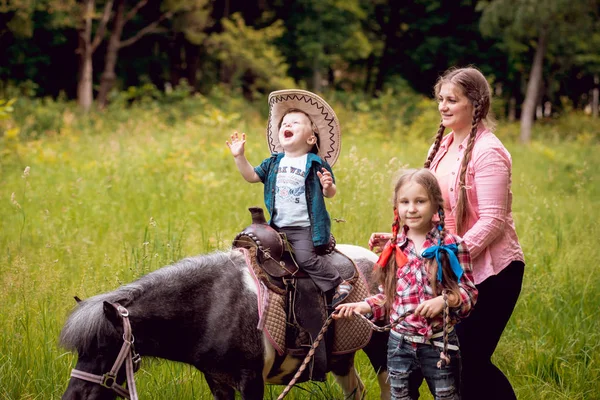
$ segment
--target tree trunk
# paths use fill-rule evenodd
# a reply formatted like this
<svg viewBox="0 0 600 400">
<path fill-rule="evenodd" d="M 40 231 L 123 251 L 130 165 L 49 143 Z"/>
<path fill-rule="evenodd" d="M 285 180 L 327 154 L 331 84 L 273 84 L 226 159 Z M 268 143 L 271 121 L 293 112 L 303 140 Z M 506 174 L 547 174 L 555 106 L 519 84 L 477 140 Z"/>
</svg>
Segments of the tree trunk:
<svg viewBox="0 0 600 400">
<path fill-rule="evenodd" d="M 200 46 L 192 43 L 186 40 L 185 43 L 185 54 L 186 64 L 185 75 L 187 79 L 189 84 L 194 92 L 198 91 L 197 85 L 198 83 L 197 74 L 200 64 Z"/>
<path fill-rule="evenodd" d="M 598 118 L 599 108 L 599 93 L 600 91 L 598 87 L 599 79 L 598 74 L 594 75 L 594 87 L 592 91 L 592 117 L 594 118 Z"/>
<path fill-rule="evenodd" d="M 184 37 L 183 33 L 178 32 L 174 34 L 168 45 L 168 53 L 170 68 L 170 77 L 169 81 L 172 87 L 178 87 L 182 74 L 183 67 L 182 66 L 182 48 Z"/>
<path fill-rule="evenodd" d="M 516 98 L 512 95 L 509 100 L 508 109 L 508 118 L 509 122 L 515 122 L 516 120 Z"/>
<path fill-rule="evenodd" d="M 116 13 L 114 19 L 113 28 L 110 37 L 106 52 L 104 70 L 101 77 L 99 92 L 97 97 L 97 101 L 99 108 L 104 109 L 108 99 L 108 95 L 116 80 L 115 68 L 118 56 L 123 28 L 125 22 L 124 18 L 125 0 L 117 0 L 116 7 Z"/>
<path fill-rule="evenodd" d="M 79 31 L 78 40 L 79 42 L 77 52 L 80 58 L 79 73 L 77 87 L 77 103 L 84 112 L 88 112 L 92 106 L 93 98 L 93 87 L 92 82 L 93 76 L 93 67 L 92 60 L 93 50 L 91 42 L 92 17 L 95 6 L 94 0 L 86 0 L 83 9 L 83 26 Z"/>
<path fill-rule="evenodd" d="M 526 94 L 521 114 L 521 128 L 520 139 L 522 143 L 528 143 L 531 139 L 531 131 L 538 98 L 542 82 L 543 62 L 545 57 L 547 45 L 547 30 L 543 28 L 540 33 L 532 67 L 527 86 Z"/>
<path fill-rule="evenodd" d="M 376 95 L 382 91 L 384 82 L 390 69 L 394 62 L 393 58 L 392 49 L 393 46 L 396 41 L 396 34 L 397 30 L 400 25 L 400 8 L 402 5 L 402 1 L 390 1 L 389 20 L 382 29 L 385 37 L 383 52 L 378 67 L 378 71 L 373 91 L 373 95 Z"/>
<path fill-rule="evenodd" d="M 372 51 L 367 60 L 366 70 L 365 75 L 365 80 L 363 89 L 363 93 L 367 94 L 370 93 L 371 84 L 375 59 L 375 56 Z"/>
<path fill-rule="evenodd" d="M 314 57 L 313 64 L 313 72 L 311 90 L 317 92 L 321 92 L 322 86 L 322 74 L 320 68 L 320 64 L 317 59 L 317 57 Z"/>
<path fill-rule="evenodd" d="M 93 71 L 91 46 L 80 43 L 79 49 L 80 55 L 79 77 L 77 85 L 77 103 L 84 112 L 89 112 L 93 102 L 93 90 L 92 77 Z"/>
</svg>

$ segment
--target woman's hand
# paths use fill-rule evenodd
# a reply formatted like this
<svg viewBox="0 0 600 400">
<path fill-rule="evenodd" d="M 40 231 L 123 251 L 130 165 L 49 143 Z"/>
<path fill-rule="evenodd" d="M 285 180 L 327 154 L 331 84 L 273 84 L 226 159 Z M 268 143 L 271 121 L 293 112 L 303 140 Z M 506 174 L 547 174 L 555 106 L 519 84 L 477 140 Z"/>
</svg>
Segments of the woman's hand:
<svg viewBox="0 0 600 400">
<path fill-rule="evenodd" d="M 349 318 L 353 317 L 355 313 L 366 314 L 371 312 L 371 308 L 365 300 L 361 302 L 351 303 L 345 303 L 338 305 L 335 310 L 338 311 L 332 315 L 333 320 L 334 319 Z"/>
<path fill-rule="evenodd" d="M 444 307 L 444 301 L 442 296 L 438 296 L 434 298 L 426 301 L 420 304 L 415 310 L 414 314 L 422 316 L 428 318 L 432 318 L 436 316 L 442 312 Z"/>
<path fill-rule="evenodd" d="M 384 233 L 378 232 L 380 233 L 372 233 L 369 242 L 369 249 L 377 253 L 381 252 L 386 243 L 392 238 L 392 233 Z"/>
</svg>

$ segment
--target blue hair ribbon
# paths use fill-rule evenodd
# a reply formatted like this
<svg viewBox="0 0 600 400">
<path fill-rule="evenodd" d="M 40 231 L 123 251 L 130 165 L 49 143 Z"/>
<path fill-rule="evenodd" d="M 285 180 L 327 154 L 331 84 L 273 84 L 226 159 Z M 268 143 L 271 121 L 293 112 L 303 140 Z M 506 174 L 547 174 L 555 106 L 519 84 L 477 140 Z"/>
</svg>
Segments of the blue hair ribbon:
<svg viewBox="0 0 600 400">
<path fill-rule="evenodd" d="M 422 257 L 431 259 L 435 257 L 438 264 L 437 275 L 438 281 L 442 282 L 442 272 L 441 251 L 445 252 L 448 256 L 449 262 L 452 270 L 457 278 L 457 282 L 459 281 L 464 271 L 463 270 L 457 258 L 458 248 L 457 244 L 442 245 L 432 246 L 426 249 L 422 253 Z"/>
</svg>

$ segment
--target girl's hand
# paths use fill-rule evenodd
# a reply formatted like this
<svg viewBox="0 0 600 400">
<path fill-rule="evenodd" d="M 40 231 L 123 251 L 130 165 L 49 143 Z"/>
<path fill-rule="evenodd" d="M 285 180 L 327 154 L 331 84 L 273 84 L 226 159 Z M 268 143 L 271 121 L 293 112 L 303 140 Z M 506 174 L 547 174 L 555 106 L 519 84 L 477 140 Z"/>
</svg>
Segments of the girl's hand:
<svg viewBox="0 0 600 400">
<path fill-rule="evenodd" d="M 444 301 L 442 296 L 438 296 L 434 298 L 426 301 L 420 304 L 415 310 L 414 314 L 422 316 L 428 318 L 432 318 L 436 316 L 442 312 L 444 305 Z"/>
<path fill-rule="evenodd" d="M 368 243 L 369 245 L 369 249 L 376 252 L 377 253 L 381 252 L 386 243 L 392 238 L 392 234 L 390 233 L 372 233 Z"/>
<path fill-rule="evenodd" d="M 338 312 L 332 315 L 333 320 L 334 319 L 349 318 L 353 317 L 355 313 L 366 314 L 371 312 L 371 308 L 365 300 L 361 302 L 351 303 L 344 303 L 339 305 L 334 309 Z"/>
<path fill-rule="evenodd" d="M 242 133 L 241 140 L 237 131 L 231 135 L 231 142 L 227 141 L 226 142 L 234 158 L 244 154 L 244 146 L 246 141 L 246 137 L 245 133 Z"/>
<path fill-rule="evenodd" d="M 333 179 L 331 173 L 324 168 L 322 168 L 322 171 L 317 171 L 317 174 L 320 180 L 320 182 L 323 188 L 323 191 L 327 191 L 333 184 Z"/>
</svg>

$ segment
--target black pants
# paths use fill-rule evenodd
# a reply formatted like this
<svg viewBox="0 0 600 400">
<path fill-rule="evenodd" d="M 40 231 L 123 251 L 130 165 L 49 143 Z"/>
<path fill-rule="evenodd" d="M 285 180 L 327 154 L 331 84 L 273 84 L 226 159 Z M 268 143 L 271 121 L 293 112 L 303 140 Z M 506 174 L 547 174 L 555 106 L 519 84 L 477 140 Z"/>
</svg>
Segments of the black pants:
<svg viewBox="0 0 600 400">
<path fill-rule="evenodd" d="M 317 255 L 312 239 L 310 227 L 284 227 L 286 228 L 273 227 L 277 230 L 286 234 L 288 240 L 293 247 L 295 259 L 299 267 L 309 275 L 319 289 L 324 293 L 335 288 L 343 281 L 338 272 L 333 266 L 325 262 L 322 256 Z"/>
<path fill-rule="evenodd" d="M 502 400 L 516 399 L 514 391 L 506 376 L 492 363 L 491 357 L 510 318 L 520 294 L 524 272 L 524 264 L 519 261 L 514 261 L 498 274 L 488 278 L 477 286 L 479 293 L 477 302 L 471 314 L 456 326 L 457 333 L 459 338 L 462 363 L 462 387 L 461 391 L 463 400 L 491 400 L 495 399 Z"/>
</svg>

